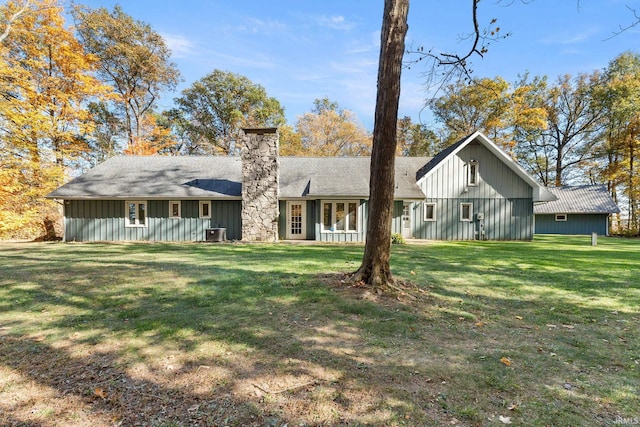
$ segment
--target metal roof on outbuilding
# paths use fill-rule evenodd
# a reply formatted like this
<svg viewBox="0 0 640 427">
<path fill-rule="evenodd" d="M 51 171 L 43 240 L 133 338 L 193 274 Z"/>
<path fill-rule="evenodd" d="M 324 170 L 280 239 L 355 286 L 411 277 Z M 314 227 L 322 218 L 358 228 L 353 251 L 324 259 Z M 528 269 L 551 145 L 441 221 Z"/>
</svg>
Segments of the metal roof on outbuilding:
<svg viewBox="0 0 640 427">
<path fill-rule="evenodd" d="M 567 186 L 551 188 L 546 189 L 556 196 L 559 200 L 534 205 L 534 214 L 558 214 L 562 213 L 571 214 L 603 214 L 618 213 L 621 211 L 609 194 L 605 185 L 582 185 L 578 186 Z"/>
</svg>

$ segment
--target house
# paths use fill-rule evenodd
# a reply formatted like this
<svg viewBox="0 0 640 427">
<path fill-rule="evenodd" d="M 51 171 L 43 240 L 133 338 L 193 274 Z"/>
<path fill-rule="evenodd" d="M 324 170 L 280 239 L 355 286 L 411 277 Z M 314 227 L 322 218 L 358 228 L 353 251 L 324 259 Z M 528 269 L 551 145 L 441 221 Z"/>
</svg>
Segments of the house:
<svg viewBox="0 0 640 427">
<path fill-rule="evenodd" d="M 276 129 L 246 129 L 241 157 L 205 157 L 121 156 L 110 159 L 52 192 L 47 197 L 63 201 L 65 241 L 110 241 L 114 240 L 177 241 L 204 241 L 213 233 L 231 240 L 272 241 L 280 239 L 300 239 L 331 242 L 361 242 L 365 240 L 368 208 L 370 157 L 311 158 L 278 156 L 278 136 Z M 508 240 L 531 240 L 534 232 L 533 204 L 556 199 L 489 139 L 478 132 L 459 141 L 432 158 L 396 158 L 393 231 L 408 238 L 462 240 L 485 239 Z"/>
<path fill-rule="evenodd" d="M 547 189 L 557 197 L 556 201 L 534 206 L 535 222 L 535 234 L 591 234 L 595 232 L 600 235 L 609 235 L 609 214 L 621 212 L 619 208 L 610 196 L 605 185 L 583 185 L 579 186 L 567 186 Z"/>
</svg>

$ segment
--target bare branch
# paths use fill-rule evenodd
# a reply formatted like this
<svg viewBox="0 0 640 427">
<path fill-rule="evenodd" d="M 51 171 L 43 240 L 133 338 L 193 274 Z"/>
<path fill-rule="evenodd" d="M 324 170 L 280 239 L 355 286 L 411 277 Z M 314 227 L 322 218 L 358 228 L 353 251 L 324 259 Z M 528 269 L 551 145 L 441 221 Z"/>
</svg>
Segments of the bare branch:
<svg viewBox="0 0 640 427">
<path fill-rule="evenodd" d="M 630 24 L 626 26 L 619 25 L 619 31 L 613 32 L 613 34 L 609 37 L 604 39 L 603 41 L 607 41 L 610 40 L 628 30 L 640 24 L 640 16 L 636 10 L 626 5 L 625 7 L 630 11 L 631 11 L 633 15 L 635 20 Z"/>
<path fill-rule="evenodd" d="M 408 68 L 420 62 L 425 62 L 431 65 L 429 71 L 424 74 L 427 79 L 426 87 L 430 88 L 435 85 L 441 86 L 455 76 L 462 77 L 471 82 L 473 71 L 470 66 L 470 58 L 478 55 L 481 59 L 486 54 L 491 43 L 509 37 L 512 33 L 500 34 L 500 27 L 495 25 L 498 20 L 492 19 L 487 28 L 481 29 L 478 17 L 478 5 L 481 0 L 472 0 L 472 21 L 473 31 L 466 36 L 461 38 L 463 40 L 471 39 L 471 44 L 466 52 L 462 54 L 445 52 L 436 53 L 431 50 L 425 50 L 422 46 L 415 49 L 408 49 L 406 53 L 416 58 L 404 63 Z"/>
</svg>

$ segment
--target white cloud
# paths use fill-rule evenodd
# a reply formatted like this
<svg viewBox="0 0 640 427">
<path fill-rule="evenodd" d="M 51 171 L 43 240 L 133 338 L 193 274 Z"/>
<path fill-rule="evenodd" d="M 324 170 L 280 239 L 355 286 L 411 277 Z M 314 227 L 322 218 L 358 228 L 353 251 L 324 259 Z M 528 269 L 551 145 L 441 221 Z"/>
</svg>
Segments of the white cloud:
<svg viewBox="0 0 640 427">
<path fill-rule="evenodd" d="M 175 34 L 163 34 L 162 36 L 171 51 L 174 58 L 183 58 L 192 55 L 195 51 L 193 42 L 183 35 Z"/>
<path fill-rule="evenodd" d="M 347 31 L 351 30 L 354 26 L 354 24 L 346 20 L 344 16 L 337 15 L 335 16 L 331 16 L 321 15 L 316 18 L 317 22 L 320 26 L 336 30 Z"/>
</svg>

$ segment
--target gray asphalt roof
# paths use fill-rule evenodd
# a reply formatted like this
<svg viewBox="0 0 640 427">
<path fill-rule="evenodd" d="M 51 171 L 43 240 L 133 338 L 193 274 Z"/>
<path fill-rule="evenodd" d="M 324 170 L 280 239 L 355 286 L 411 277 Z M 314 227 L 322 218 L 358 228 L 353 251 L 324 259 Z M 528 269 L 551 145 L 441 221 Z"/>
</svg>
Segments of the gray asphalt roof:
<svg viewBox="0 0 640 427">
<path fill-rule="evenodd" d="M 110 159 L 52 192 L 46 197 L 62 199 L 145 199 L 149 198 L 168 199 L 198 199 L 241 198 L 241 162 L 239 157 L 193 156 L 119 156 Z M 370 162 L 370 157 L 280 157 L 280 198 L 309 197 L 352 197 L 367 198 L 369 194 L 368 186 Z M 396 184 L 395 199 L 421 199 L 425 196 L 416 184 L 416 172 L 428 162 L 429 158 L 403 158 L 396 158 Z"/>
<path fill-rule="evenodd" d="M 617 213 L 621 211 L 610 196 L 605 185 L 583 185 L 579 186 L 566 186 L 546 189 L 556 196 L 558 200 L 542 204 L 538 204 L 534 205 L 534 214 L 554 214 L 558 213 L 577 214 L 598 214 Z"/>
</svg>

